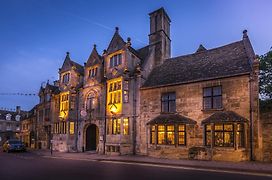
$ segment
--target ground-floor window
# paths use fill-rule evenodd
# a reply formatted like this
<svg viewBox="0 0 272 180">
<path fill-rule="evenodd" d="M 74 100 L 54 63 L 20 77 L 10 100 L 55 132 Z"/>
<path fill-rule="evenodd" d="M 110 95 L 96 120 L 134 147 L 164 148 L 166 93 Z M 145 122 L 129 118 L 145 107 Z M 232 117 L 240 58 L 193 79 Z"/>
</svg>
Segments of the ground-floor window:
<svg viewBox="0 0 272 180">
<path fill-rule="evenodd" d="M 114 119 L 109 119 L 107 123 L 107 134 L 110 135 L 117 135 L 121 134 L 125 135 L 129 135 L 130 131 L 129 133 L 129 118 L 112 118 Z"/>
<path fill-rule="evenodd" d="M 73 135 L 75 131 L 75 123 L 74 122 L 70 122 L 69 131 L 70 134 Z"/>
<path fill-rule="evenodd" d="M 154 126 L 156 125 L 151 125 L 150 130 L 150 142 L 151 144 L 166 145 L 176 145 L 174 144 L 181 145 L 186 145 L 186 125 L 184 124 L 170 124 L 168 125 L 160 125 Z"/>
<path fill-rule="evenodd" d="M 129 120 L 130 119 L 126 118 L 124 119 L 123 120 L 123 134 L 125 135 L 129 135 Z"/>
<path fill-rule="evenodd" d="M 214 124 L 214 133 L 212 133 L 212 127 L 210 124 L 206 124 L 205 127 L 205 145 L 207 146 L 211 146 L 212 142 L 216 148 L 217 147 L 234 147 L 235 143 L 235 135 L 239 136 L 237 137 L 238 141 L 237 143 L 239 147 L 244 147 L 244 125 L 242 124 L 237 124 L 237 130 L 235 130 L 234 125 L 234 123 L 217 123 L 219 124 Z M 212 136 L 213 138 L 213 143 L 212 141 Z"/>
<path fill-rule="evenodd" d="M 66 134 L 67 132 L 67 123 L 65 122 L 56 122 L 58 123 L 54 123 L 53 132 L 56 134 Z"/>
<path fill-rule="evenodd" d="M 112 122 L 112 134 L 120 134 L 121 132 L 121 119 L 113 119 Z"/>
</svg>

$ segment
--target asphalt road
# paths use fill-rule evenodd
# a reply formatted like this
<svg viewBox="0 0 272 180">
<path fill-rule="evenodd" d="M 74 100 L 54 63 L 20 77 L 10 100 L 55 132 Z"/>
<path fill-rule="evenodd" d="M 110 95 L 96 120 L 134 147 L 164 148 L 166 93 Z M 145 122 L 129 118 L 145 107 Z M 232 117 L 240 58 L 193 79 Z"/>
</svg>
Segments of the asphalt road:
<svg viewBox="0 0 272 180">
<path fill-rule="evenodd" d="M 89 161 L 70 159 L 65 159 L 42 157 L 28 152 L 24 153 L 6 153 L 0 152 L 0 180 L 25 180 L 23 179 L 32 180 L 81 180 L 100 180 L 107 179 L 112 180 L 116 179 L 123 180 L 130 180 L 134 179 L 139 180 L 146 179 L 151 180 L 164 179 L 162 180 L 186 179 L 194 179 L 221 180 L 230 179 L 249 180 L 272 179 L 272 177 L 240 174 L 228 172 L 215 172 L 192 169 L 186 169 L 154 165 L 111 162 Z"/>
</svg>

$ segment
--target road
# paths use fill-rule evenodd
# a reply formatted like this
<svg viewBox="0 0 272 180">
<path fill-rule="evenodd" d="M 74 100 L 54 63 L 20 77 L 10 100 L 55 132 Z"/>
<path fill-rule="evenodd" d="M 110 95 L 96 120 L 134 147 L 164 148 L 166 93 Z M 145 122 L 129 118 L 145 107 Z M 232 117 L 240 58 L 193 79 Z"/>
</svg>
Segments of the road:
<svg viewBox="0 0 272 180">
<path fill-rule="evenodd" d="M 43 157 L 29 152 L 23 153 L 6 153 L 0 152 L 0 180 L 17 180 L 15 179 L 24 180 L 24 179 L 31 180 L 80 180 L 102 180 L 107 179 L 112 180 L 116 179 L 123 180 L 146 180 L 144 179 L 153 180 L 161 179 L 165 180 L 172 179 L 170 180 L 179 179 L 206 179 L 213 180 L 211 179 L 221 180 L 230 179 L 234 180 L 237 179 L 241 180 L 272 179 L 272 177 L 249 174 L 240 174 L 240 173 L 208 171 L 189 168 L 185 168 L 145 164 L 140 164 L 104 161 L 96 161 L 69 159 L 57 158 Z"/>
</svg>

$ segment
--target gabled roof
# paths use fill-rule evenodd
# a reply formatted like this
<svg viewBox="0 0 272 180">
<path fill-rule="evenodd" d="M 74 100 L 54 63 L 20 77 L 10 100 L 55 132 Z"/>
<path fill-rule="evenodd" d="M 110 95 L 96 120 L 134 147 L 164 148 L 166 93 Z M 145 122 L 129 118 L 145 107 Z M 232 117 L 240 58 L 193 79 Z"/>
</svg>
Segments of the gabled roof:
<svg viewBox="0 0 272 180">
<path fill-rule="evenodd" d="M 116 27 L 116 30 L 110 43 L 107 49 L 107 53 L 109 53 L 109 54 L 121 49 L 125 46 L 126 43 L 125 42 L 121 36 L 119 34 L 119 29 L 120 28 Z"/>
<path fill-rule="evenodd" d="M 187 117 L 180 115 L 178 114 L 168 113 L 166 114 L 161 114 L 148 122 L 147 125 L 162 124 L 196 124 L 196 121 L 193 120 Z"/>
<path fill-rule="evenodd" d="M 94 45 L 93 49 L 87 61 L 85 66 L 87 67 L 92 66 L 98 64 L 100 64 L 102 62 L 102 58 L 101 57 L 98 53 L 96 47 L 96 45 Z"/>
<path fill-rule="evenodd" d="M 232 111 L 223 111 L 221 112 L 217 112 L 213 114 L 207 118 L 202 121 L 202 124 L 215 123 L 219 123 L 236 122 L 248 122 L 248 120 L 247 119 Z"/>
<path fill-rule="evenodd" d="M 74 70 L 81 74 L 84 74 L 84 70 L 83 66 L 82 66 L 79 64 L 75 62 L 70 59 L 70 53 L 68 52 L 67 51 L 66 56 L 64 62 L 60 70 L 60 72 L 63 72 L 69 70 L 73 67 L 77 68 Z"/>
<path fill-rule="evenodd" d="M 137 50 L 139 57 L 140 55 L 141 61 L 141 66 L 143 67 L 146 61 L 149 54 L 149 45 L 146 46 Z"/>
<path fill-rule="evenodd" d="M 243 40 L 220 47 L 208 50 L 203 50 L 199 52 L 192 54 L 172 58 L 165 60 L 163 64 L 154 68 L 150 74 L 146 82 L 144 83 L 143 88 L 161 86 L 181 84 L 200 81 L 233 76 L 245 74 L 249 74 L 251 70 L 251 67 L 245 46 Z"/>
</svg>

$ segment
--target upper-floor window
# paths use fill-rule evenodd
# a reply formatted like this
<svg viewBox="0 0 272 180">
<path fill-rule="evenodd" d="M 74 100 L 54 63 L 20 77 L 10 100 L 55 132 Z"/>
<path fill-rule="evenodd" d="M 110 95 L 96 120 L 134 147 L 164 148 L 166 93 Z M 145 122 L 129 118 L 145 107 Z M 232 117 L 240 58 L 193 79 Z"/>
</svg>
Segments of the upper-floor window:
<svg viewBox="0 0 272 180">
<path fill-rule="evenodd" d="M 108 91 L 109 97 L 109 104 L 112 104 L 121 103 L 121 94 L 122 84 L 120 79 L 119 81 L 117 81 L 109 83 L 109 93 Z"/>
<path fill-rule="evenodd" d="M 13 116 L 11 114 L 7 114 L 6 116 L 6 120 L 11 120 L 11 116 Z"/>
<path fill-rule="evenodd" d="M 175 92 L 170 92 L 172 93 L 166 93 L 162 94 L 161 99 L 161 112 L 176 112 L 176 96 Z"/>
<path fill-rule="evenodd" d="M 95 67 L 97 68 L 93 68 L 89 70 L 89 77 L 92 78 L 90 77 L 95 77 L 97 74 L 97 69 L 99 68 Z"/>
<path fill-rule="evenodd" d="M 70 80 L 70 73 L 67 73 L 63 75 L 62 82 L 64 83 L 68 83 Z"/>
<path fill-rule="evenodd" d="M 48 92 L 45 96 L 46 103 L 47 102 L 49 102 L 51 97 L 49 93 Z"/>
<path fill-rule="evenodd" d="M 62 95 L 61 95 L 60 110 L 63 111 L 67 111 L 69 107 L 69 94 L 67 93 Z"/>
<path fill-rule="evenodd" d="M 113 56 L 110 58 L 110 68 L 117 66 L 121 64 L 122 64 L 122 54 L 117 54 Z"/>
<path fill-rule="evenodd" d="M 20 121 L 20 115 L 16 115 L 15 119 L 16 121 Z"/>
<path fill-rule="evenodd" d="M 203 109 L 218 109 L 222 108 L 222 87 L 220 86 L 217 86 L 213 87 L 208 87 L 203 89 Z"/>
</svg>

